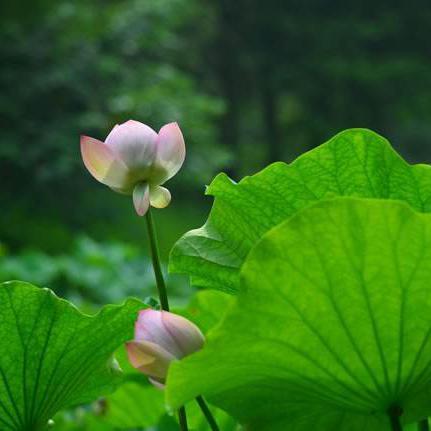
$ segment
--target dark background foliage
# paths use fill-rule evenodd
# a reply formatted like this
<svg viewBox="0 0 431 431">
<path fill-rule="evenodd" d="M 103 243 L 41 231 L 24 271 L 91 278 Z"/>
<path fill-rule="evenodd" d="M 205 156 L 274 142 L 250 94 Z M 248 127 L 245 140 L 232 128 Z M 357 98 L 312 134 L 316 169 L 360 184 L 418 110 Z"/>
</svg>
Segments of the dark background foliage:
<svg viewBox="0 0 431 431">
<path fill-rule="evenodd" d="M 235 180 L 253 173 L 275 160 L 289 161 L 348 127 L 368 127 L 386 136 L 403 155 L 412 162 L 431 161 L 431 46 L 429 42 L 431 7 L 428 1 L 382 2 L 243 0 L 121 0 L 39 0 L 1 3 L 0 135 L 0 203 L 1 279 L 22 278 L 48 285 L 60 292 L 93 304 L 119 298 L 125 293 L 139 292 L 129 280 L 141 280 L 151 287 L 147 261 L 137 264 L 146 247 L 144 221 L 135 216 L 130 200 L 93 181 L 82 165 L 79 150 L 79 134 L 84 133 L 103 140 L 114 124 L 133 117 L 158 129 L 166 122 L 179 121 L 189 150 L 185 167 L 169 185 L 174 195 L 171 208 L 157 213 L 164 260 L 178 235 L 203 223 L 211 200 L 203 197 L 204 187 L 219 170 L 227 171 Z M 175 279 L 180 292 L 185 281 Z"/>
</svg>

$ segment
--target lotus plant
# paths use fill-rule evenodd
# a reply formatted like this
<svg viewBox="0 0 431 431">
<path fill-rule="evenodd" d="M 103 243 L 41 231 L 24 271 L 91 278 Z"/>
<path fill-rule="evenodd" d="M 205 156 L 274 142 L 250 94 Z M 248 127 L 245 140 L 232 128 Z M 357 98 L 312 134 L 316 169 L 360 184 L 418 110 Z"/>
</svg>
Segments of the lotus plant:
<svg viewBox="0 0 431 431">
<path fill-rule="evenodd" d="M 135 327 L 135 339 L 126 344 L 129 360 L 133 366 L 148 376 L 150 380 L 155 386 L 164 387 L 169 365 L 173 360 L 180 359 L 202 348 L 204 341 L 203 335 L 193 323 L 182 317 L 169 312 L 169 304 L 166 286 L 162 272 L 155 226 L 150 207 L 163 208 L 167 206 L 171 199 L 170 191 L 161 186 L 177 173 L 185 160 L 185 145 L 182 133 L 177 123 L 170 123 L 163 126 L 158 133 L 148 126 L 137 121 L 130 120 L 120 125 L 116 125 L 109 134 L 104 142 L 87 136 L 81 136 L 81 154 L 86 167 L 93 177 L 113 190 L 120 193 L 133 196 L 133 202 L 137 214 L 146 218 L 150 252 L 162 311 L 148 309 L 140 312 Z M 198 396 L 196 400 L 212 431 L 219 431 L 216 421 L 202 396 Z M 184 406 L 178 409 L 179 424 L 181 431 L 188 431 L 186 410 Z"/>
<path fill-rule="evenodd" d="M 87 169 L 95 179 L 117 192 L 128 195 L 132 195 L 135 209 L 138 215 L 142 216 L 146 214 L 150 206 L 158 208 L 164 208 L 169 204 L 171 197 L 169 190 L 161 186 L 176 174 L 183 164 L 185 157 L 185 145 L 182 133 L 177 123 L 170 123 L 163 126 L 158 133 L 148 126 L 138 121 L 130 120 L 120 125 L 116 125 L 109 134 L 104 142 L 87 136 L 82 136 L 80 141 L 82 158 Z"/>
<path fill-rule="evenodd" d="M 147 309 L 140 312 L 135 325 L 135 335 L 134 340 L 126 344 L 129 360 L 134 367 L 149 377 L 149 379 L 156 387 L 163 387 L 167 374 L 170 363 L 174 360 L 180 359 L 201 349 L 204 343 L 204 336 L 197 326 L 190 321 L 183 317 L 167 311 L 159 311 Z"/>
</svg>

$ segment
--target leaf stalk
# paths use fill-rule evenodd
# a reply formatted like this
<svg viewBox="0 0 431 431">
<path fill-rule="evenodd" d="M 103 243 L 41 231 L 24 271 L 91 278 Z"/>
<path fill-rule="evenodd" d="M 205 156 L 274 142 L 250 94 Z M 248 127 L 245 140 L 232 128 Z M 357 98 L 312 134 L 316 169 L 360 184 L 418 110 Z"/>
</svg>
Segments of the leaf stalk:
<svg viewBox="0 0 431 431">
<path fill-rule="evenodd" d="M 180 407 L 178 411 L 178 415 L 180 428 L 181 431 L 188 431 L 188 427 L 187 420 L 186 412 L 184 407 Z"/>
<path fill-rule="evenodd" d="M 418 422 L 418 431 L 430 431 L 430 428 L 428 418 L 425 418 Z"/>
<path fill-rule="evenodd" d="M 203 397 L 199 396 L 195 398 L 209 425 L 212 431 L 220 431 L 220 430 L 210 410 Z"/>
<path fill-rule="evenodd" d="M 390 421 L 392 431 L 401 431 L 403 430 L 402 426 L 401 421 L 400 419 L 403 413 L 402 409 L 399 406 L 395 405 L 391 407 L 390 407 L 388 411 L 388 414 Z"/>
</svg>

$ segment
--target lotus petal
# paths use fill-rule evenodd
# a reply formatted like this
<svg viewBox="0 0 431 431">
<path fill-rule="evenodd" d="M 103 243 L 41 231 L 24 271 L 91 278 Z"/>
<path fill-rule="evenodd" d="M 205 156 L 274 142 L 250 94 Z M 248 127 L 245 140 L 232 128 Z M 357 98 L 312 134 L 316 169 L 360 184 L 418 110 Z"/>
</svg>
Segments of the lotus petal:
<svg viewBox="0 0 431 431">
<path fill-rule="evenodd" d="M 155 186 L 151 185 L 150 188 L 150 200 L 151 206 L 155 207 L 156 208 L 164 208 L 168 206 L 171 200 L 171 194 L 168 189 L 165 188 L 161 186 Z"/>
<path fill-rule="evenodd" d="M 174 339 L 166 328 L 163 322 L 162 315 L 168 312 L 146 309 L 141 311 L 135 325 L 135 341 L 147 341 L 155 343 L 159 345 L 173 355 L 178 358 L 182 357 L 182 352 Z"/>
<path fill-rule="evenodd" d="M 176 357 L 181 358 L 198 350 L 204 345 L 204 337 L 198 327 L 184 317 L 169 312 L 147 309 L 140 312 L 135 327 L 135 341 L 148 341 L 158 344 Z"/>
<path fill-rule="evenodd" d="M 156 155 L 153 168 L 151 180 L 159 184 L 162 184 L 176 174 L 183 164 L 185 157 L 185 142 L 181 131 L 177 123 L 171 123 L 162 127 L 158 134 Z"/>
<path fill-rule="evenodd" d="M 127 166 L 128 168 L 132 170 L 135 176 L 139 176 L 139 179 L 144 179 L 149 173 L 152 165 L 155 159 L 156 151 L 156 142 L 158 138 L 157 134 L 153 129 L 146 125 L 137 121 L 130 120 L 122 124 L 114 127 L 104 142 L 117 153 Z"/>
<path fill-rule="evenodd" d="M 121 159 L 106 145 L 102 142 L 96 139 L 86 136 L 81 136 L 80 143 L 82 158 L 87 169 L 95 179 L 104 184 L 114 188 L 124 188 L 127 183 L 128 177 L 128 169 Z"/>
<path fill-rule="evenodd" d="M 133 200 L 134 206 L 136 211 L 139 216 L 144 216 L 148 210 L 150 204 L 149 195 L 149 187 L 148 183 L 142 182 L 136 185 L 133 191 Z"/>
<path fill-rule="evenodd" d="M 205 337 L 197 326 L 189 320 L 181 316 L 174 314 L 175 313 L 162 312 L 162 320 L 164 325 L 176 343 L 182 353 L 181 357 L 189 355 L 201 349 L 205 342 Z"/>
<path fill-rule="evenodd" d="M 128 358 L 133 367 L 145 374 L 155 379 L 165 380 L 170 363 L 176 358 L 173 355 L 155 343 L 144 341 L 140 342 L 134 341 L 130 342 L 126 343 L 126 347 L 128 355 Z"/>
</svg>

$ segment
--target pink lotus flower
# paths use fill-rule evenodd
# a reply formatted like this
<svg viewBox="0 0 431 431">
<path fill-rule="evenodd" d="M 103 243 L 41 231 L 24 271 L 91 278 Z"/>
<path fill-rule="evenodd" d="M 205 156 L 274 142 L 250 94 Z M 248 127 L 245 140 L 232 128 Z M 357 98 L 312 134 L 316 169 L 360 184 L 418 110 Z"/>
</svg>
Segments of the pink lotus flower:
<svg viewBox="0 0 431 431">
<path fill-rule="evenodd" d="M 169 190 L 160 186 L 176 174 L 183 164 L 185 157 L 185 145 L 182 133 L 177 123 L 171 123 L 162 127 L 158 134 L 150 127 L 137 121 L 130 120 L 120 125 L 116 125 L 109 134 L 104 142 L 83 135 L 80 140 L 82 157 L 86 167 L 95 179 L 117 192 L 133 196 L 133 200 L 136 211 L 140 216 L 145 215 L 150 205 L 157 208 L 164 208 L 169 204 L 171 197 Z"/>
<path fill-rule="evenodd" d="M 129 360 L 132 366 L 148 376 L 150 381 L 156 386 L 163 387 L 167 374 L 170 363 L 174 360 L 180 359 L 201 349 L 204 343 L 204 337 L 198 327 L 184 317 L 165 311 L 159 311 L 147 309 L 140 312 L 135 327 L 135 336 L 134 340 L 126 343 Z"/>
</svg>

